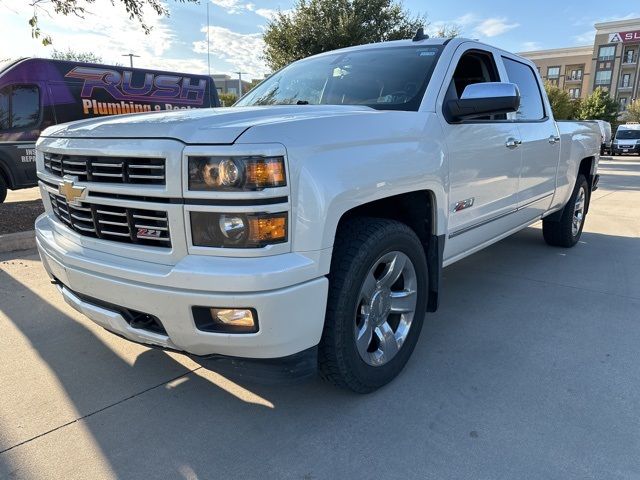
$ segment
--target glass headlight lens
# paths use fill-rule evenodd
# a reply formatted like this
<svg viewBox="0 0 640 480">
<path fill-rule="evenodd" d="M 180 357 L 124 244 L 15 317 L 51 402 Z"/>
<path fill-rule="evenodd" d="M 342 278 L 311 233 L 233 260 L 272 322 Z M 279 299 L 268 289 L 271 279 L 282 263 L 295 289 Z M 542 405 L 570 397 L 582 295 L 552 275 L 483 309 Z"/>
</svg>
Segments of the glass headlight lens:
<svg viewBox="0 0 640 480">
<path fill-rule="evenodd" d="M 283 157 L 226 157 L 190 156 L 188 160 L 189 182 L 189 190 L 196 191 L 253 191 L 276 187 L 286 186 L 285 166 Z"/>
<path fill-rule="evenodd" d="M 193 246 L 239 248 L 261 248 L 271 244 L 283 243 L 287 241 L 288 231 L 288 212 L 239 214 L 234 213 L 198 212 L 191 211 L 190 215 Z"/>
</svg>

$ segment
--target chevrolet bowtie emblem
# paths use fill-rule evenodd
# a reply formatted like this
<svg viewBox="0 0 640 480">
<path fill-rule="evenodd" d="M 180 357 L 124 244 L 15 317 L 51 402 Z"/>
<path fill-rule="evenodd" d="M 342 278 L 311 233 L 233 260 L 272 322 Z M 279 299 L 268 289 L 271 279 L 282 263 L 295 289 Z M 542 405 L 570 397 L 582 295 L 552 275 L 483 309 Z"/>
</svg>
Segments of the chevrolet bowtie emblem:
<svg viewBox="0 0 640 480">
<path fill-rule="evenodd" d="M 73 178 L 65 176 L 63 179 L 62 183 L 60 183 L 58 189 L 60 194 L 64 196 L 67 202 L 74 203 L 81 199 L 85 198 L 86 187 L 79 187 L 75 186 Z"/>
</svg>

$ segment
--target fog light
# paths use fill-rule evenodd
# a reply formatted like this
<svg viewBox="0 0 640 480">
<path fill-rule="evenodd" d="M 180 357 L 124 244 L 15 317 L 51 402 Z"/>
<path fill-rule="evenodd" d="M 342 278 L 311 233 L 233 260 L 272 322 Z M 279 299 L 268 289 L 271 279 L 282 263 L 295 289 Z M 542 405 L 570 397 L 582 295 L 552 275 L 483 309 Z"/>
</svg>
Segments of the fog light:
<svg viewBox="0 0 640 480">
<path fill-rule="evenodd" d="M 193 314 L 196 326 L 200 330 L 209 332 L 226 333 L 254 333 L 258 331 L 257 315 L 254 309 L 248 308 L 232 309 L 234 308 L 223 308 L 201 307 L 193 307 Z"/>
</svg>

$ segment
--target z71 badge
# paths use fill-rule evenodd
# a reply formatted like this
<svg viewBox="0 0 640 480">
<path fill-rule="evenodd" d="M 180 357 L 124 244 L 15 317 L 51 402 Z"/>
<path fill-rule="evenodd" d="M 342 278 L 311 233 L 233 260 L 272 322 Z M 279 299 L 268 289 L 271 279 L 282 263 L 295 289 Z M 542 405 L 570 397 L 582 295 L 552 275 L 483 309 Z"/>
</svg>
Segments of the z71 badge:
<svg viewBox="0 0 640 480">
<path fill-rule="evenodd" d="M 140 238 L 159 238 L 161 234 L 160 230 L 144 228 L 138 228 L 137 233 L 137 237 Z"/>
</svg>

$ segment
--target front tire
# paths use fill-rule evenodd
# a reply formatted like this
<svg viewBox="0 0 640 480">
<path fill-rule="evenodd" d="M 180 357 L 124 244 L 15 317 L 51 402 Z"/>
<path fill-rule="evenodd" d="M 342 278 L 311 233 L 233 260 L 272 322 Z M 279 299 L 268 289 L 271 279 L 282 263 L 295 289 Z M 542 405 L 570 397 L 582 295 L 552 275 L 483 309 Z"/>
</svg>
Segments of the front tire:
<svg viewBox="0 0 640 480">
<path fill-rule="evenodd" d="M 319 348 L 319 372 L 323 378 L 339 386 L 360 393 L 369 393 L 386 384 L 398 375 L 407 362 L 418 340 L 426 311 L 428 285 L 427 264 L 423 246 L 414 232 L 405 224 L 391 220 L 371 218 L 357 218 L 343 222 L 337 234 L 329 277 L 329 295 L 324 329 Z"/>
<path fill-rule="evenodd" d="M 549 245 L 567 248 L 573 247 L 579 240 L 584 226 L 584 222 L 590 197 L 589 185 L 584 175 L 580 174 L 577 179 L 575 187 L 569 200 L 563 210 L 559 221 L 554 220 L 547 218 L 543 219 L 543 235 L 545 240 Z"/>
</svg>

